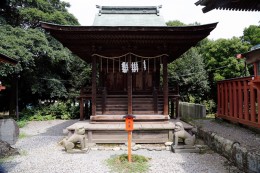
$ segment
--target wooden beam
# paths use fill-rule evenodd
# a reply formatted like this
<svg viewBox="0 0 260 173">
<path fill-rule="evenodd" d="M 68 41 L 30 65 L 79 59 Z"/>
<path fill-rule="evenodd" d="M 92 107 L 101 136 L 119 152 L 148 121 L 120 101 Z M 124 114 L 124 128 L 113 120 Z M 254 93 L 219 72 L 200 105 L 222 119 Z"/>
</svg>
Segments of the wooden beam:
<svg viewBox="0 0 260 173">
<path fill-rule="evenodd" d="M 132 79 L 131 64 L 131 57 L 132 56 L 128 55 L 128 69 L 127 78 L 127 82 L 128 88 L 127 86 L 128 90 L 128 114 L 132 114 L 133 113 L 132 106 Z"/>
<path fill-rule="evenodd" d="M 168 58 L 169 57 L 165 56 L 161 58 L 163 58 L 163 91 L 164 101 L 164 105 L 163 114 L 168 116 L 169 113 L 167 112 L 169 111 L 168 108 L 168 73 L 167 68 Z"/>
<path fill-rule="evenodd" d="M 96 57 L 94 56 L 92 56 L 92 116 L 95 116 L 96 114 L 96 92 L 97 86 L 96 82 L 97 70 L 96 61 Z"/>
</svg>

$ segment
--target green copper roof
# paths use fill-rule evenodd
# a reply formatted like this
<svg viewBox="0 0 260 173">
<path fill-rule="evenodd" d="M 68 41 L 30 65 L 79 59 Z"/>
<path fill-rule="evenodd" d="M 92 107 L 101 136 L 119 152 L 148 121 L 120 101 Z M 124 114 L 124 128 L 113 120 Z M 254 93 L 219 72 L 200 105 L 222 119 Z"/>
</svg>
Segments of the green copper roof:
<svg viewBox="0 0 260 173">
<path fill-rule="evenodd" d="M 161 6 L 112 6 L 97 6 L 99 9 L 99 13 L 95 16 L 95 20 L 94 21 L 93 26 L 166 26 L 166 24 L 162 16 L 160 16 L 159 12 L 159 8 L 161 8 Z"/>
</svg>

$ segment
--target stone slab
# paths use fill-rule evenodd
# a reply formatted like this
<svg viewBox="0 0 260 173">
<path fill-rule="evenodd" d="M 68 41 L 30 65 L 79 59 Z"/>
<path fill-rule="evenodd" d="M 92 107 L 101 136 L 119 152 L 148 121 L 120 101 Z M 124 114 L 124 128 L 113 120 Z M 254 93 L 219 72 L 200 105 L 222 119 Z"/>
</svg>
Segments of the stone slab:
<svg viewBox="0 0 260 173">
<path fill-rule="evenodd" d="M 200 149 L 194 146 L 175 146 L 173 145 L 171 146 L 172 152 L 177 153 L 200 153 Z"/>
<path fill-rule="evenodd" d="M 19 136 L 19 128 L 15 120 L 11 119 L 0 119 L 0 140 L 4 141 L 10 144 L 10 145 L 14 145 L 17 141 Z"/>
</svg>

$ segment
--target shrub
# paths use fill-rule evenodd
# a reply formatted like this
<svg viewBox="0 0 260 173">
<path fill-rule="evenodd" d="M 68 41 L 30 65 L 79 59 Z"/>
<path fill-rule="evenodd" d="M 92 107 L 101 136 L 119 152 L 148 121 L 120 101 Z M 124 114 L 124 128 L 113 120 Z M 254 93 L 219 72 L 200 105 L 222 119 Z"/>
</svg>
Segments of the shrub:
<svg viewBox="0 0 260 173">
<path fill-rule="evenodd" d="M 205 100 L 201 103 L 206 106 L 207 115 L 208 114 L 214 114 L 216 110 L 216 102 L 215 104 L 214 100 Z"/>
<path fill-rule="evenodd" d="M 65 103 L 66 102 L 56 102 L 56 103 L 49 105 L 50 104 L 47 105 L 43 104 L 36 107 L 30 107 L 26 109 L 23 110 L 20 114 L 23 120 L 28 120 L 33 121 L 31 120 L 37 121 L 52 120 L 57 118 L 58 119 L 68 119 L 75 118 L 79 117 L 79 106 L 75 106 L 73 105 L 69 102 Z"/>
<path fill-rule="evenodd" d="M 18 121 L 17 120 L 18 127 L 21 128 L 22 128 L 27 125 L 27 120 L 26 119 L 22 119 Z"/>
</svg>

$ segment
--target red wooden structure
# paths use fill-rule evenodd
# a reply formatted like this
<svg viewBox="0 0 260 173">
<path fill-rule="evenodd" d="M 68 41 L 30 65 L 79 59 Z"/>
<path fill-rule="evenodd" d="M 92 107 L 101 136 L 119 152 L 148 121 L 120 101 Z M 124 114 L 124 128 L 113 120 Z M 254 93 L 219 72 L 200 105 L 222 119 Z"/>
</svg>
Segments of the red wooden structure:
<svg viewBox="0 0 260 173">
<path fill-rule="evenodd" d="M 243 54 L 239 54 L 238 58 L 246 58 L 247 64 L 254 64 L 254 77 L 247 77 L 231 79 L 217 82 L 218 94 L 218 108 L 217 115 L 218 117 L 226 119 L 253 127 L 260 128 L 260 105 L 259 107 L 260 99 L 260 57 L 260 48 L 256 49 Z"/>
<path fill-rule="evenodd" d="M 218 99 L 217 116 L 224 119 L 254 127 L 260 128 L 260 107 L 258 106 L 260 102 L 260 91 L 248 84 L 252 81 L 252 77 L 245 77 L 243 78 L 238 78 L 221 81 L 220 80 L 217 84 Z"/>
</svg>

